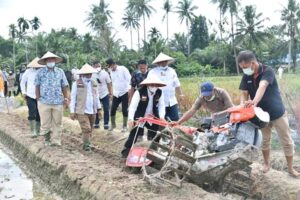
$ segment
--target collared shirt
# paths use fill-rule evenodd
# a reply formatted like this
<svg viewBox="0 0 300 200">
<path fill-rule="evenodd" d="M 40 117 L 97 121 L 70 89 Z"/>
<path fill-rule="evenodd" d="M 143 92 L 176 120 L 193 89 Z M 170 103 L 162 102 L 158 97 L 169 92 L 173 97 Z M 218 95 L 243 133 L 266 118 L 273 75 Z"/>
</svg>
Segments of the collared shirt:
<svg viewBox="0 0 300 200">
<path fill-rule="evenodd" d="M 64 73 L 62 69 L 56 67 L 55 66 L 53 70 L 49 70 L 47 66 L 38 70 L 35 81 L 35 86 L 40 86 L 40 97 L 39 101 L 45 104 L 54 105 L 62 105 L 64 101 L 63 93 L 62 92 L 63 88 L 68 86 L 68 83 Z"/>
<path fill-rule="evenodd" d="M 176 93 L 175 88 L 180 87 L 180 83 L 176 72 L 174 69 L 167 66 L 168 67 L 161 68 L 163 67 L 156 67 L 149 71 L 148 76 L 154 76 L 158 77 L 161 81 L 165 83 L 167 85 L 164 87 L 159 88 L 163 91 L 165 104 L 166 107 L 170 107 L 178 103 L 176 97 Z"/>
<path fill-rule="evenodd" d="M 116 70 L 110 72 L 112 82 L 113 90 L 113 94 L 115 97 L 119 97 L 125 95 L 123 94 L 127 93 L 130 88 L 130 82 L 131 76 L 127 68 L 123 66 L 117 66 Z"/>
<path fill-rule="evenodd" d="M 259 64 L 258 76 L 252 75 L 250 76 L 244 75 L 241 81 L 239 89 L 244 90 L 249 92 L 249 95 L 252 100 L 254 99 L 257 91 L 258 90 L 260 81 L 264 80 L 268 82 L 269 83 L 262 98 L 258 104 L 256 105 L 261 108 L 265 111 L 269 113 L 271 121 L 275 120 L 279 118 L 285 113 L 285 109 L 283 103 L 280 93 L 277 81 L 273 69 L 270 67 L 265 65 Z"/>
<path fill-rule="evenodd" d="M 95 114 L 94 111 L 93 99 L 92 82 L 90 81 L 83 81 L 83 82 L 87 89 L 87 93 L 86 100 L 85 111 L 83 111 L 87 114 Z M 70 113 L 74 113 L 75 111 L 77 96 L 77 82 L 73 82 L 72 86 L 71 97 L 71 101 L 69 106 L 70 108 Z M 97 105 L 97 109 L 100 109 L 101 107 L 100 101 L 99 98 L 99 94 L 97 93 L 96 99 Z"/>
<path fill-rule="evenodd" d="M 205 100 L 203 96 L 199 96 L 196 100 L 192 107 L 192 108 L 196 110 L 200 109 L 200 107 L 202 107 L 212 113 L 220 112 L 225 110 L 233 106 L 232 100 L 231 99 L 227 91 L 221 88 L 215 87 L 214 86 L 213 95 L 215 95 L 215 96 L 214 100 L 210 101 Z"/>
<path fill-rule="evenodd" d="M 137 89 L 141 86 L 138 85 L 145 79 L 146 79 L 146 78 L 148 74 L 148 70 L 146 73 L 142 73 L 138 70 L 136 71 L 134 71 L 132 75 L 131 82 L 131 86 L 136 89 Z"/>
<path fill-rule="evenodd" d="M 35 89 L 35 84 L 34 84 L 36 76 L 38 72 L 38 70 L 33 68 L 30 68 L 26 70 L 22 77 L 21 84 L 20 83 L 22 94 L 25 94 L 31 98 L 35 99 L 36 98 Z"/>
<path fill-rule="evenodd" d="M 108 84 L 112 82 L 109 75 L 105 70 L 102 70 L 97 73 L 95 73 L 92 75 L 92 79 L 96 82 L 97 82 L 98 86 L 98 90 L 100 99 L 101 99 L 108 95 L 109 93 L 108 88 Z"/>
<path fill-rule="evenodd" d="M 134 116 L 139 103 L 141 99 L 139 91 L 135 91 L 134 95 L 133 96 L 129 107 L 128 114 L 128 119 L 130 120 L 134 120 Z M 151 93 L 148 89 L 147 91 L 149 99 L 145 114 L 145 116 L 149 114 L 153 115 L 153 98 L 155 94 L 156 93 Z M 163 116 L 162 119 L 165 115 L 165 110 L 164 99 L 164 95 L 162 94 L 159 100 L 158 105 L 159 116 Z"/>
</svg>

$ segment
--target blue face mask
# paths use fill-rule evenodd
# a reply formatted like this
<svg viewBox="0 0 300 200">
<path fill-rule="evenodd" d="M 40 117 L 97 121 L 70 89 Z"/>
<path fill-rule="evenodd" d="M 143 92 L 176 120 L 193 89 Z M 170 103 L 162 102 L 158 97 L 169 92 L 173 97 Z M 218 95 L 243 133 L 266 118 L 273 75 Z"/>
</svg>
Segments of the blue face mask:
<svg viewBox="0 0 300 200">
<path fill-rule="evenodd" d="M 92 80 L 90 79 L 92 78 L 82 77 L 82 79 L 84 82 L 88 82 Z"/>
<path fill-rule="evenodd" d="M 252 66 L 251 66 L 247 68 L 244 68 L 242 69 L 244 74 L 248 76 L 250 76 L 254 74 L 254 69 L 253 71 Z"/>
<path fill-rule="evenodd" d="M 47 67 L 52 68 L 55 66 L 55 62 L 49 62 L 45 65 L 47 65 Z"/>
</svg>

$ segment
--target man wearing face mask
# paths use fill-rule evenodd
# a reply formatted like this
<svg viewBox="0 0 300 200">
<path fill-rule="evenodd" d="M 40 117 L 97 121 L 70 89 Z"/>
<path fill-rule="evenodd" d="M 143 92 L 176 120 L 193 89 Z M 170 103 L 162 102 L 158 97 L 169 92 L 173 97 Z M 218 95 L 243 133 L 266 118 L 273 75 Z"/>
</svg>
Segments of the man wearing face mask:
<svg viewBox="0 0 300 200">
<path fill-rule="evenodd" d="M 202 107 L 208 110 L 212 114 L 218 112 L 224 111 L 233 106 L 232 100 L 231 99 L 227 91 L 221 88 L 215 87 L 214 87 L 213 83 L 212 83 L 208 81 L 203 83 L 200 86 L 201 94 L 197 99 L 191 108 L 179 119 L 177 123 L 180 124 L 190 119 L 197 111 L 199 109 Z"/>
<path fill-rule="evenodd" d="M 165 83 L 166 85 L 165 87 L 161 88 L 163 92 L 166 109 L 166 114 L 165 118 L 169 120 L 176 121 L 179 119 L 179 110 L 178 103 L 176 97 L 176 92 L 180 99 L 180 100 L 184 97 L 183 93 L 182 93 L 179 80 L 176 71 L 172 68 L 167 65 L 171 63 L 175 60 L 171 57 L 163 53 L 160 53 L 157 57 L 157 58 L 151 63 L 156 65 L 156 67 L 149 71 L 148 77 L 149 76 L 154 76 L 158 77 L 161 81 Z"/>
<path fill-rule="evenodd" d="M 48 146 L 52 145 L 51 140 L 51 134 L 53 130 L 59 138 L 55 143 L 61 145 L 62 124 L 63 110 L 63 105 L 68 106 L 69 102 L 67 87 L 68 89 L 68 83 L 64 73 L 62 69 L 56 67 L 56 64 L 62 61 L 62 58 L 50 52 L 48 52 L 37 62 L 42 65 L 46 65 L 46 67 L 40 69 L 36 76 L 35 83 L 36 89 L 35 87 L 36 98 L 38 102 L 38 108 L 41 120 L 41 133 L 45 138 L 45 145 Z"/>
<path fill-rule="evenodd" d="M 141 118 L 139 117 L 144 117 L 148 115 L 153 115 L 158 118 L 164 119 L 165 113 L 164 96 L 161 89 L 158 88 L 166 86 L 166 85 L 156 77 L 152 76 L 152 77 L 148 76 L 145 80 L 140 83 L 141 88 L 135 91 L 134 96 L 133 94 L 131 105 L 130 103 L 128 118 L 129 119 L 128 124 L 129 128 L 132 128 L 134 125 L 134 120 Z M 132 129 L 121 153 L 122 157 L 126 158 L 132 146 L 136 141 L 138 137 L 143 134 L 144 127 L 147 127 L 148 131 L 147 139 L 152 140 L 156 135 L 157 129 L 158 131 L 159 126 L 155 124 L 150 124 L 146 122 L 145 124 L 137 126 Z"/>
<path fill-rule="evenodd" d="M 110 105 L 109 101 L 111 97 L 112 98 L 112 82 L 109 75 L 106 71 L 101 68 L 101 65 L 99 61 L 94 61 L 93 64 L 93 68 L 97 70 L 97 73 L 95 73 L 92 75 L 92 79 L 98 84 L 98 89 L 100 101 L 102 103 L 104 115 L 104 128 L 105 130 L 109 129 L 109 109 Z M 94 128 L 99 128 L 99 121 L 100 121 L 98 113 L 96 113 L 96 118 L 94 126 Z"/>
<path fill-rule="evenodd" d="M 111 109 L 111 126 L 109 130 L 112 131 L 115 127 L 116 129 L 116 112 L 118 107 L 120 103 L 122 103 L 123 125 L 121 132 L 126 132 L 127 130 L 128 107 L 128 93 L 130 86 L 130 82 L 131 76 L 128 69 L 124 66 L 117 65 L 114 60 L 110 58 L 110 59 L 106 60 L 106 64 L 107 64 L 110 71 L 110 75 L 112 80 L 113 93 L 113 97 Z"/>
<path fill-rule="evenodd" d="M 82 131 L 83 137 L 82 135 L 83 141 L 83 150 L 87 151 L 91 151 L 90 140 L 93 129 L 93 125 L 95 121 L 95 117 L 96 113 L 100 110 L 101 106 L 100 104 L 98 91 L 97 87 L 97 83 L 91 79 L 92 75 L 97 73 L 98 71 L 86 63 L 77 73 L 81 77 L 77 81 L 73 83 L 71 94 L 70 111 L 70 118 L 73 120 L 77 118 L 79 122 Z"/>
<path fill-rule="evenodd" d="M 286 158 L 289 175 L 296 177 L 300 177 L 300 173 L 296 171 L 293 167 L 294 143 L 291 137 L 287 115 L 280 93 L 277 81 L 273 69 L 270 67 L 262 64 L 258 62 L 255 55 L 252 51 L 247 50 L 245 51 L 241 51 L 238 55 L 237 60 L 244 73 L 243 77 L 240 84 L 240 90 L 242 91 L 241 102 L 245 107 L 256 106 L 260 107 L 270 115 L 270 123 L 265 127 L 261 129 L 263 137 L 262 152 L 264 160 L 264 165 L 263 172 L 268 172 L 271 167 L 270 160 L 270 144 L 272 131 L 272 127 L 275 127 L 280 143 L 281 141 Z"/>
<path fill-rule="evenodd" d="M 41 58 L 36 57 L 35 59 L 30 62 L 27 66 L 28 69 L 25 71 L 22 77 L 20 85 L 23 96 L 26 100 L 26 101 L 28 108 L 28 119 L 30 127 L 31 135 L 31 137 L 35 138 L 36 137 L 40 134 L 40 116 L 39 114 L 37 101 L 35 91 L 35 87 L 34 82 L 39 69 L 46 66 L 38 64 L 38 60 Z"/>
</svg>

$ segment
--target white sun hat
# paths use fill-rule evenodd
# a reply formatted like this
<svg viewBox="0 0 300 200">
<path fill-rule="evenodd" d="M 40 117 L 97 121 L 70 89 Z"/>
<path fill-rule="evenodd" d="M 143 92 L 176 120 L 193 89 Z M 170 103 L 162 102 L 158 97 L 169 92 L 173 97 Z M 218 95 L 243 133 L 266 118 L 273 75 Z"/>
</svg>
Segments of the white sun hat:
<svg viewBox="0 0 300 200">
<path fill-rule="evenodd" d="M 166 86 L 166 84 L 160 80 L 160 79 L 155 76 L 150 76 L 149 78 L 149 76 L 139 84 L 142 86 L 151 84 L 155 84 L 159 86 L 157 87 L 162 87 Z"/>
<path fill-rule="evenodd" d="M 60 57 L 54 54 L 49 51 L 37 62 L 42 65 L 46 65 L 46 59 L 49 58 L 55 58 L 55 63 L 60 63 L 63 59 Z"/>
<path fill-rule="evenodd" d="M 98 71 L 88 64 L 86 62 L 85 66 L 84 64 L 80 70 L 78 70 L 77 74 L 87 74 L 98 73 Z"/>
<path fill-rule="evenodd" d="M 45 67 L 45 65 L 42 65 L 37 62 L 41 59 L 38 57 L 34 58 L 27 66 L 27 68 L 38 68 Z"/>
<path fill-rule="evenodd" d="M 155 59 L 152 63 L 152 64 L 156 64 L 160 62 L 167 61 L 168 61 L 168 64 L 172 63 L 175 59 L 161 52 Z"/>
</svg>

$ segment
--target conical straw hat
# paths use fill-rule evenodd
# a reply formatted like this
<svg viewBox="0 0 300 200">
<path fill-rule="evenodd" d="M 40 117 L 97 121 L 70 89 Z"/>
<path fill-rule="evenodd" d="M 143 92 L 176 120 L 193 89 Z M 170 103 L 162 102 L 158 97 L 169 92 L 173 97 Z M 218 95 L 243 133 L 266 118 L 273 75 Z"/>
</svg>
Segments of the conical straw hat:
<svg viewBox="0 0 300 200">
<path fill-rule="evenodd" d="M 149 78 L 149 76 L 139 84 L 142 86 L 144 85 L 155 84 L 159 86 L 157 87 L 162 87 L 166 86 L 166 84 L 160 80 L 160 79 L 155 76 L 150 76 Z"/>
<path fill-rule="evenodd" d="M 27 66 L 27 68 L 38 68 L 45 67 L 45 65 L 41 65 L 37 62 L 41 59 L 38 57 L 34 58 Z"/>
<path fill-rule="evenodd" d="M 174 60 L 175 59 L 161 52 L 155 59 L 152 63 L 153 64 L 160 63 L 158 62 L 168 61 L 168 64 L 172 63 Z"/>
<path fill-rule="evenodd" d="M 98 71 L 88 64 L 86 62 L 86 64 L 82 66 L 82 68 L 76 73 L 79 74 L 88 74 L 97 73 Z"/>
<path fill-rule="evenodd" d="M 62 61 L 63 59 L 60 57 L 54 54 L 49 51 L 37 62 L 42 65 L 46 65 L 46 59 L 49 58 L 55 58 L 55 63 L 58 63 Z"/>
</svg>

